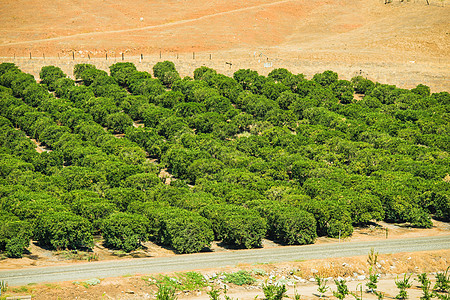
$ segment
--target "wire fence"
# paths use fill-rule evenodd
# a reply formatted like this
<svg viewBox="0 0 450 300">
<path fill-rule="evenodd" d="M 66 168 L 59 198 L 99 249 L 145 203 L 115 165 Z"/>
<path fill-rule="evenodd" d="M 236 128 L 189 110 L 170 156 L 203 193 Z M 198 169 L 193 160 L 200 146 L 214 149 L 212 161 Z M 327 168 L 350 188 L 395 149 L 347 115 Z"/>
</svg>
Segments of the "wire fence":
<svg viewBox="0 0 450 300">
<path fill-rule="evenodd" d="M 43 66 L 51 65 L 59 67 L 69 76 L 73 78 L 73 69 L 76 64 L 85 63 L 93 64 L 99 69 L 109 72 L 109 67 L 118 62 L 130 62 L 135 64 L 138 70 L 152 73 L 153 66 L 158 62 L 168 60 L 173 62 L 182 77 L 187 76 L 193 77 L 194 70 L 202 66 L 209 67 L 224 75 L 232 77 L 235 72 L 240 69 L 251 69 L 256 71 L 261 75 L 266 75 L 276 68 L 285 68 L 295 74 L 301 73 L 310 79 L 314 74 L 329 70 L 337 72 L 340 79 L 350 80 L 353 76 L 362 76 L 376 82 L 392 84 L 402 88 L 413 88 L 419 84 L 426 84 L 435 92 L 450 91 L 450 70 L 446 68 L 446 64 L 423 62 L 412 60 L 406 60 L 401 62 L 390 60 L 375 62 L 347 62 L 336 59 L 327 61 L 313 52 L 306 53 L 301 51 L 287 55 L 264 53 L 260 51 L 239 54 L 222 52 L 212 53 L 201 52 L 181 53 L 160 51 L 159 53 L 133 55 L 126 53 L 116 53 L 110 52 L 103 53 L 75 52 L 61 53 L 51 56 L 44 53 L 38 54 L 29 53 L 25 56 L 0 57 L 0 62 L 13 62 L 23 71 L 39 78 L 39 72 Z"/>
</svg>

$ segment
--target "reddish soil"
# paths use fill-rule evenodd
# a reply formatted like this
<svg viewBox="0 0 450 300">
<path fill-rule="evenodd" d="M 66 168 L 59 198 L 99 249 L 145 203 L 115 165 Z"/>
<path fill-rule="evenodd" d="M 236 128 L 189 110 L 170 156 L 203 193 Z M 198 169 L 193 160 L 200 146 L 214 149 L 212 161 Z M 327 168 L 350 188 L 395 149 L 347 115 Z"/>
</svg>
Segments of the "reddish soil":
<svg viewBox="0 0 450 300">
<path fill-rule="evenodd" d="M 283 67 L 309 75 L 331 68 L 346 78 L 353 77 L 357 71 L 374 80 L 410 88 L 420 82 L 430 85 L 434 91 L 449 90 L 450 65 L 449 20 L 450 10 L 446 0 L 430 0 L 430 6 L 424 0 L 398 1 L 385 5 L 383 0 L 251 0 L 247 1 L 227 0 L 202 1 L 198 0 L 129 0 L 57 1 L 3 0 L 0 4 L 0 54 L 5 60 L 33 55 L 33 59 L 55 57 L 71 59 L 73 51 L 77 60 L 103 58 L 107 52 L 110 58 L 118 59 L 123 52 L 127 60 L 138 61 L 139 54 L 144 54 L 145 60 L 153 63 L 162 59 L 177 60 L 181 75 L 192 75 L 192 70 L 203 64 L 212 66 L 222 73 L 231 73 L 241 67 L 250 67 L 265 75 L 274 67 Z M 25 70 L 37 75 L 38 71 L 18 60 Z M 230 72 L 224 61 L 233 62 Z M 273 65 L 263 66 L 262 62 L 269 62 Z M 42 60 L 41 65 L 50 63 Z M 192 52 L 196 52 L 194 62 Z"/>
</svg>

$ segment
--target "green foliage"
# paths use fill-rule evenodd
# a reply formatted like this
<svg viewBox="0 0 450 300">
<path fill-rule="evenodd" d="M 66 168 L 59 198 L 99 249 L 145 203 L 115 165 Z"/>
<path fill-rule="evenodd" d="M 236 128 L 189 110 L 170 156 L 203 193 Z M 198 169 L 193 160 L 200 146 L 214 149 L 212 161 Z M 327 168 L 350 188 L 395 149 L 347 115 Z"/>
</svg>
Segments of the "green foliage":
<svg viewBox="0 0 450 300">
<path fill-rule="evenodd" d="M 101 226 L 103 237 L 105 241 L 105 245 L 117 249 L 121 249 L 127 252 L 135 250 L 144 242 L 148 240 L 148 219 L 140 215 L 124 213 L 116 213 L 103 220 Z"/>
<path fill-rule="evenodd" d="M 379 275 L 377 274 L 369 274 L 369 282 L 366 283 L 366 285 L 369 291 L 373 293 L 376 293 L 377 286 L 378 280 Z"/>
<path fill-rule="evenodd" d="M 423 294 L 420 298 L 422 300 L 429 300 L 433 297 L 433 293 L 431 291 L 431 282 L 428 278 L 426 273 L 423 273 L 418 275 L 418 279 L 421 284 L 420 288 L 421 287 Z"/>
<path fill-rule="evenodd" d="M 337 291 L 333 291 L 333 295 L 337 298 L 342 300 L 343 299 L 348 295 L 350 294 L 350 293 L 346 284 L 346 281 L 342 279 L 343 280 L 334 280 L 334 281 L 336 285 Z"/>
<path fill-rule="evenodd" d="M 159 300 L 176 300 L 177 298 L 178 297 L 174 294 L 176 290 L 170 287 L 169 287 L 162 285 L 158 285 L 158 290 L 156 295 L 156 299 Z"/>
<path fill-rule="evenodd" d="M 195 272 L 187 272 L 183 273 L 176 273 L 172 276 L 164 275 L 157 275 L 156 277 L 152 277 L 153 281 L 155 282 L 157 286 L 165 286 L 174 290 L 174 291 L 181 290 L 193 290 L 200 289 L 204 287 L 208 286 L 208 284 L 204 278 L 201 273 Z"/>
<path fill-rule="evenodd" d="M 0 251 L 5 251 L 7 257 L 16 258 L 21 258 L 24 251 L 29 245 L 31 237 L 31 228 L 30 224 L 26 221 L 20 221 L 17 217 L 10 215 L 6 212 L 2 212 L 0 218 Z"/>
<path fill-rule="evenodd" d="M 63 78 L 67 76 L 60 68 L 52 66 L 43 66 L 39 74 L 42 83 L 47 85 L 51 91 L 54 91 L 56 86 L 55 87 L 55 83 L 58 79 Z"/>
<path fill-rule="evenodd" d="M 225 273 L 223 274 L 225 277 L 224 281 L 230 283 L 241 286 L 244 285 L 248 285 L 253 284 L 256 280 L 250 275 L 252 274 L 248 272 L 243 270 L 242 270 L 232 273 Z"/>
<path fill-rule="evenodd" d="M 214 287 L 209 291 L 206 293 L 209 295 L 209 299 L 212 300 L 220 300 L 220 290 L 216 289 Z"/>
<path fill-rule="evenodd" d="M 176 70 L 174 63 L 169 61 L 162 61 L 164 62 L 159 62 L 153 66 L 153 72 L 154 76 L 160 80 L 163 84 L 169 87 L 176 81 L 180 79 L 179 73 Z"/>
<path fill-rule="evenodd" d="M 3 293 L 7 292 L 8 288 L 8 285 L 6 281 L 2 280 L 1 282 L 0 280 L 0 294 Z"/>
<path fill-rule="evenodd" d="M 338 74 L 332 71 L 328 70 L 322 73 L 318 73 L 313 76 L 313 81 L 325 87 L 329 86 L 338 81 Z"/>
<path fill-rule="evenodd" d="M 401 280 L 398 279 L 394 281 L 396 285 L 399 290 L 399 293 L 394 297 L 397 299 L 407 299 L 408 297 L 408 295 L 406 289 L 411 287 L 411 285 L 410 281 L 411 275 L 407 276 L 407 274 L 404 274 L 404 278 Z"/>
<path fill-rule="evenodd" d="M 287 290 L 285 285 L 277 285 L 263 284 L 262 288 L 264 293 L 265 298 L 263 299 L 268 300 L 281 300 L 288 297 L 286 294 Z"/>
<path fill-rule="evenodd" d="M 42 245 L 51 247 L 58 250 L 63 249 L 69 249 L 92 248 L 93 244 L 92 225 L 84 218 L 68 212 L 53 212 L 49 213 L 44 213 L 38 216 L 35 222 L 34 231 L 34 238 Z"/>
<path fill-rule="evenodd" d="M 73 73 L 76 79 L 80 79 L 82 78 L 81 75 L 85 70 L 90 69 L 96 69 L 96 67 L 94 65 L 90 64 L 77 64 L 74 66 L 74 70 Z"/>
<path fill-rule="evenodd" d="M 195 213 L 179 209 L 173 209 L 162 212 L 163 219 L 161 222 L 161 241 L 166 244 L 171 245 L 178 253 L 193 253 L 198 252 L 205 248 L 209 248 L 214 237 L 211 224 L 208 220 Z"/>
<path fill-rule="evenodd" d="M 275 69 L 266 78 L 251 70 L 239 70 L 230 78 L 206 67 L 195 69 L 193 77 L 180 78 L 172 62 L 161 62 L 154 66 L 154 80 L 148 72 L 139 72 L 132 63 L 116 63 L 109 68 L 111 75 L 88 64 L 75 65 L 74 76 L 82 81 L 80 86 L 54 66 L 42 68 L 42 84 L 37 83 L 33 76 L 21 72 L 14 64 L 0 63 L 0 208 L 20 218 L 7 223 L 24 222 L 33 226 L 51 214 L 68 214 L 68 224 L 76 223 L 71 217 L 82 217 L 96 233 L 101 233 L 100 223 L 117 211 L 145 216 L 148 220 L 148 237 L 172 247 L 180 252 L 195 252 L 209 246 L 214 237 L 236 247 L 259 247 L 263 237 L 276 239 L 287 244 L 305 244 L 314 242 L 316 235 L 345 238 L 353 233 L 353 226 L 381 220 L 428 228 L 433 225 L 430 216 L 447 221 L 450 209 L 448 166 L 449 160 L 448 92 L 430 94 L 430 89 L 424 85 L 408 90 L 373 82 L 358 75 L 350 81 L 342 80 L 332 70 L 317 74 L 309 81 L 301 74 L 295 75 L 284 69 Z M 59 225 L 53 228 L 47 223 L 47 246 L 52 247 L 81 247 L 89 238 L 75 237 L 76 226 Z M 19 256 L 26 244 L 21 238 L 8 237 L 3 247 L 12 256 Z M 65 235 L 74 240 L 87 240 L 78 244 L 67 241 L 50 242 L 52 235 Z M 163 167 L 170 175 L 170 189 L 157 175 Z M 52 151 L 38 154 L 28 136 Z M 353 91 L 365 96 L 360 102 L 353 99 Z M 132 126 L 132 120 L 142 123 L 145 128 Z M 132 249 L 136 243 L 127 242 L 126 249 Z"/>
<path fill-rule="evenodd" d="M 262 206 L 257 208 L 260 212 L 268 221 L 270 235 L 276 239 L 290 245 L 296 244 L 301 245 L 314 243 L 317 236 L 316 221 L 312 214 L 294 207 L 278 205 L 273 204 L 269 206 Z"/>
<path fill-rule="evenodd" d="M 444 272 L 438 272 L 436 275 L 436 281 L 435 285 L 433 289 L 436 291 L 441 292 L 450 293 L 450 275 L 449 273 L 450 267 L 447 267 L 446 271 Z"/>
<path fill-rule="evenodd" d="M 317 289 L 321 296 L 322 297 L 325 292 L 330 288 L 326 285 L 327 283 L 327 279 L 321 277 L 320 275 L 316 274 L 315 273 L 314 278 L 315 280 L 317 285 L 318 285 Z"/>
<path fill-rule="evenodd" d="M 114 64 L 109 67 L 111 76 L 116 80 L 118 84 L 122 86 L 126 86 L 127 82 L 127 80 L 133 73 L 137 72 L 137 70 L 134 64 L 129 62 L 119 62 Z"/>
<path fill-rule="evenodd" d="M 208 219 L 212 222 L 212 226 L 216 239 L 221 240 L 225 243 L 245 248 L 261 247 L 262 238 L 265 236 L 267 229 L 266 221 L 254 210 L 232 205 L 210 205 L 201 209 L 200 214 Z"/>
<path fill-rule="evenodd" d="M 107 127 L 112 130 L 116 133 L 124 133 L 127 128 L 133 125 L 133 121 L 127 114 L 120 112 L 117 113 L 114 113 L 107 116 L 105 122 L 106 120 Z"/>
</svg>

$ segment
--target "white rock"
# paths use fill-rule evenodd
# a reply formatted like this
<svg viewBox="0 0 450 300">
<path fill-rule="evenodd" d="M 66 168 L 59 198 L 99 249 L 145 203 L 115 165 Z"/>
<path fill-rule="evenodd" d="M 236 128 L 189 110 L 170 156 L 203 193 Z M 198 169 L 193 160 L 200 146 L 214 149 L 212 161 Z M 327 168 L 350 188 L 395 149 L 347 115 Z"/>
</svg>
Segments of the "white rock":
<svg viewBox="0 0 450 300">
<path fill-rule="evenodd" d="M 293 278 L 299 281 L 303 279 L 302 278 L 298 276 L 294 275 L 293 274 Z"/>
<path fill-rule="evenodd" d="M 357 276 L 357 280 L 360 280 L 361 281 L 366 279 L 366 276 L 364 275 L 359 275 L 361 276 Z"/>
<path fill-rule="evenodd" d="M 311 269 L 311 272 L 314 273 L 318 273 L 318 270 L 314 269 Z"/>
<path fill-rule="evenodd" d="M 316 281 L 315 278 L 310 278 L 309 281 L 311 282 L 315 282 Z"/>
</svg>

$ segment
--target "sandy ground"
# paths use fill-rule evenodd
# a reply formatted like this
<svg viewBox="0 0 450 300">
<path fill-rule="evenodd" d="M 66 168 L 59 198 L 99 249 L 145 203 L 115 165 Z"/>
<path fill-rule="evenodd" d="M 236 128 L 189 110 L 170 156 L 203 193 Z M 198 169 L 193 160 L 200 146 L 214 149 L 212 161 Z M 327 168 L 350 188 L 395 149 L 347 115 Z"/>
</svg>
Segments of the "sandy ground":
<svg viewBox="0 0 450 300">
<path fill-rule="evenodd" d="M 235 0 L 215 0 L 211 1 L 191 0 L 129 0 L 57 1 L 3 0 L 0 4 L 0 56 L 2 61 L 14 61 L 26 71 L 37 75 L 42 65 L 53 64 L 64 66 L 73 64 L 72 54 L 77 63 L 89 60 L 105 69 L 124 54 L 126 60 L 139 63 L 141 53 L 144 58 L 139 68 L 148 71 L 155 62 L 165 59 L 175 61 L 182 75 L 192 75 L 193 70 L 202 65 L 210 66 L 225 74 L 230 75 L 239 68 L 252 68 L 265 75 L 274 68 L 283 67 L 308 76 L 329 69 L 334 70 L 348 80 L 358 72 L 373 80 L 409 88 L 421 83 L 429 85 L 433 91 L 450 90 L 450 45 L 449 41 L 450 7 L 447 0 L 431 0 L 428 6 L 425 0 L 394 1 L 386 6 L 383 0 L 251 0 L 243 2 Z"/>
</svg>

